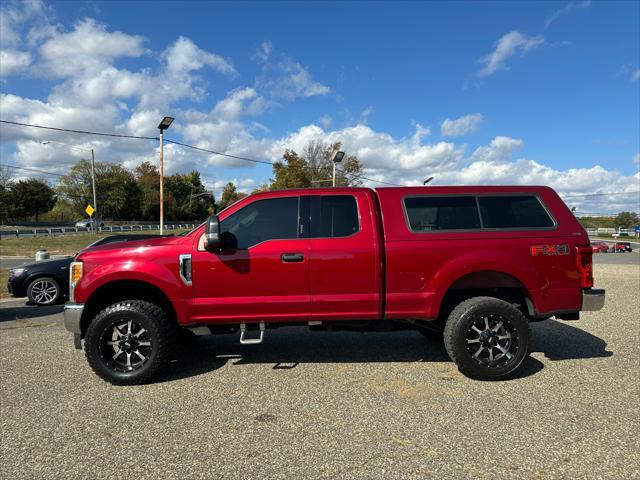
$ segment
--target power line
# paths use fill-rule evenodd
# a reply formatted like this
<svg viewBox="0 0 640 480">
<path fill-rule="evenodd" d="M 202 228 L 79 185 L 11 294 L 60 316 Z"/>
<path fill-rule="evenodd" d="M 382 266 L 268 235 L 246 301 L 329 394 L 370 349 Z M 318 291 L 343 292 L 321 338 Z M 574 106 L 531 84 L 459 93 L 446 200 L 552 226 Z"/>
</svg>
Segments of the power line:
<svg viewBox="0 0 640 480">
<path fill-rule="evenodd" d="M 138 139 L 151 140 L 158 140 L 158 137 L 150 137 L 129 135 L 108 133 L 102 132 L 95 132 L 89 131 L 68 129 L 44 126 L 10 121 L 4 120 L 0 120 L 0 122 L 13 125 L 57 131 L 91 135 L 111 137 L 122 138 Z"/>
<path fill-rule="evenodd" d="M 236 159 L 256 163 L 264 164 L 273 165 L 273 162 L 268 161 L 264 160 L 260 160 L 228 154 L 223 153 L 212 150 L 206 149 L 183 143 L 167 139 L 165 139 L 164 142 L 175 144 L 184 147 L 196 150 L 207 153 Z"/>
<path fill-rule="evenodd" d="M 14 166 L 16 165 L 3 164 L 3 166 L 10 168 L 28 171 L 49 175 L 60 177 L 65 177 L 66 175 L 50 172 L 38 169 L 24 167 Z"/>
</svg>

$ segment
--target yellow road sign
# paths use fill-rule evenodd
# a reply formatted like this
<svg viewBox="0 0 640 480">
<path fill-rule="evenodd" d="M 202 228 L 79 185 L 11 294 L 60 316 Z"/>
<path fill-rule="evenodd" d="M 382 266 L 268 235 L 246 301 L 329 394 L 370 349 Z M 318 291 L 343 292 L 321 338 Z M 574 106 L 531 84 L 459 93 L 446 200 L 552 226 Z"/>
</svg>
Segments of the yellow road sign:
<svg viewBox="0 0 640 480">
<path fill-rule="evenodd" d="M 86 213 L 91 217 L 93 214 L 95 210 L 91 204 L 89 204 L 85 210 Z"/>
</svg>

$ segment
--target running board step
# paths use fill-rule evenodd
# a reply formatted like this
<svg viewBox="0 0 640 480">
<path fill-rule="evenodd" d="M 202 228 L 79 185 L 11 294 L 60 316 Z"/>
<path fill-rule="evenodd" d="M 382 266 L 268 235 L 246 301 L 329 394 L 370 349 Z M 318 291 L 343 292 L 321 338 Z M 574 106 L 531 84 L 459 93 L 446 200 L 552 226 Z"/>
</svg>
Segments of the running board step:
<svg viewBox="0 0 640 480">
<path fill-rule="evenodd" d="M 264 337 L 265 327 L 265 323 L 260 321 L 259 326 L 259 338 L 246 338 L 247 328 L 245 323 L 240 323 L 240 344 L 246 345 L 251 344 L 258 344 L 262 343 Z"/>
</svg>

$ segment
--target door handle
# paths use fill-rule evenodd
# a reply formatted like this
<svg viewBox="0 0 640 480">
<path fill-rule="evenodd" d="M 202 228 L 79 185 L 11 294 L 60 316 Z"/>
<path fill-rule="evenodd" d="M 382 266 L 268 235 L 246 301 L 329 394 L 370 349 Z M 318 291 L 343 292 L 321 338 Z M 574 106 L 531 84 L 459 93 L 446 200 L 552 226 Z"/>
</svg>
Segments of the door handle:
<svg viewBox="0 0 640 480">
<path fill-rule="evenodd" d="M 284 262 L 302 262 L 304 259 L 304 255 L 300 253 L 283 253 L 281 256 L 281 260 Z"/>
</svg>

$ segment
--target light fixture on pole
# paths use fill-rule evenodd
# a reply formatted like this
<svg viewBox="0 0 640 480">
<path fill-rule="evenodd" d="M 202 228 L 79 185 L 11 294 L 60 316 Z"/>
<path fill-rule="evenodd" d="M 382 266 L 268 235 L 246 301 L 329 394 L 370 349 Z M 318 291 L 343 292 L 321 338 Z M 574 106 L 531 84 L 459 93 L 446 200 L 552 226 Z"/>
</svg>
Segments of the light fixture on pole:
<svg viewBox="0 0 640 480">
<path fill-rule="evenodd" d="M 424 179 L 423 185 L 426 185 L 436 177 L 430 176 L 432 177 L 430 177 L 425 180 Z"/>
<path fill-rule="evenodd" d="M 336 187 L 336 165 L 342 161 L 345 155 L 345 151 L 335 151 L 332 157 L 333 168 L 333 172 L 332 183 L 333 187 Z"/>
<path fill-rule="evenodd" d="M 166 116 L 165 116 L 157 127 L 160 131 L 159 139 L 160 143 L 159 171 L 160 189 L 159 199 L 160 205 L 160 210 L 160 235 L 163 235 L 164 216 L 163 199 L 163 134 L 164 130 L 168 129 L 175 118 Z"/>
<path fill-rule="evenodd" d="M 62 142 L 52 141 L 43 141 L 40 143 L 44 145 L 54 143 L 58 144 L 65 145 L 73 149 L 80 150 L 88 152 L 89 150 L 91 153 L 91 167 L 92 187 L 93 199 L 94 219 L 95 219 L 92 223 L 92 228 L 96 234 L 97 233 L 98 213 L 97 198 L 96 194 L 95 177 L 95 157 L 93 148 L 89 149 L 85 149 L 75 146 L 67 144 Z"/>
</svg>

